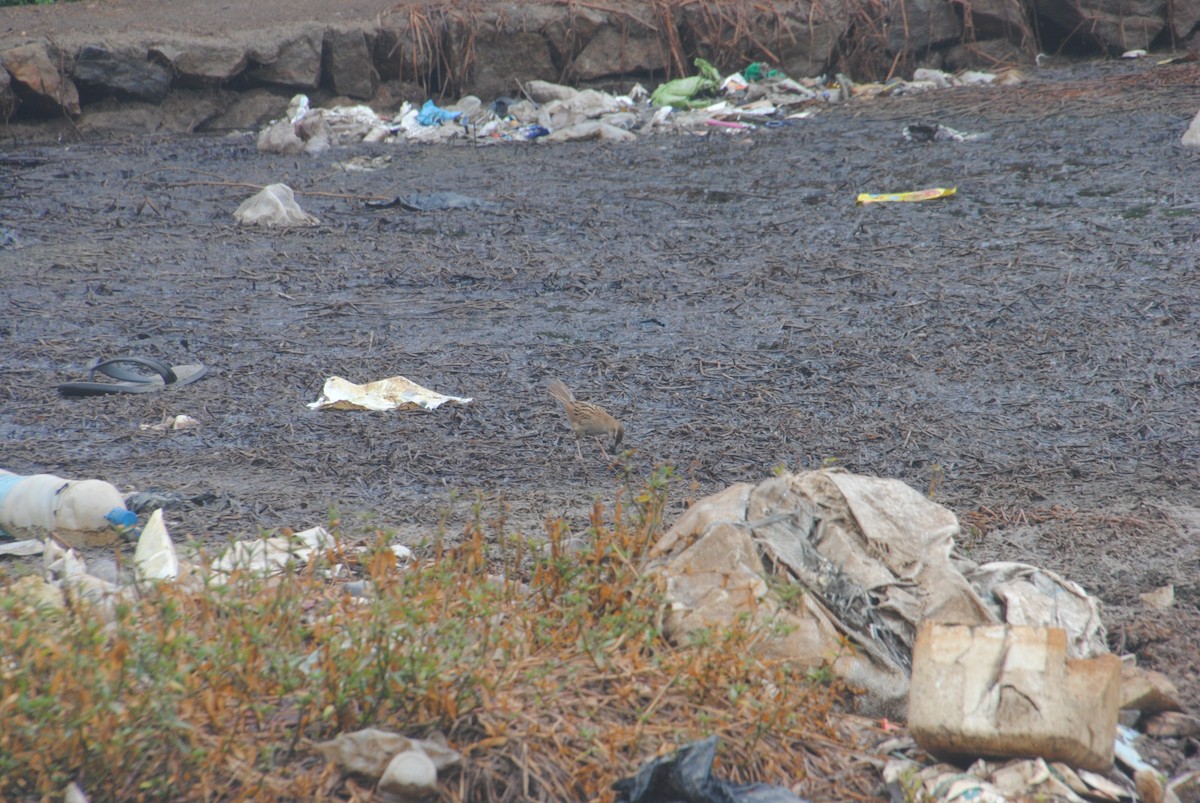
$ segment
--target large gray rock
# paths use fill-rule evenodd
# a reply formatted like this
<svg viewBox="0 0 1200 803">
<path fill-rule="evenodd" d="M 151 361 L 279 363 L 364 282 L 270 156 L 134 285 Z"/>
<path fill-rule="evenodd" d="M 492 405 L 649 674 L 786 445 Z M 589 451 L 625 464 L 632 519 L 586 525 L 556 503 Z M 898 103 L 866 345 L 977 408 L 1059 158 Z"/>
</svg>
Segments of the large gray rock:
<svg viewBox="0 0 1200 803">
<path fill-rule="evenodd" d="M 411 29 L 397 25 L 378 30 L 374 43 L 373 62 L 382 82 L 401 81 L 413 83 L 423 83 L 431 73 L 433 60 L 435 54 L 429 42 L 414 35 Z"/>
<path fill-rule="evenodd" d="M 232 105 L 238 100 L 239 93 L 228 90 L 198 89 L 176 89 L 162 103 L 164 129 L 172 131 L 187 132 L 206 130 L 212 120 L 217 119 Z"/>
<path fill-rule="evenodd" d="M 242 73 L 248 65 L 247 48 L 221 40 L 201 39 L 177 39 L 150 45 L 151 55 L 169 64 L 184 86 L 212 86 L 228 81 Z"/>
<path fill-rule="evenodd" d="M 542 34 L 528 32 L 510 35 L 501 40 L 483 43 L 479 46 L 480 59 L 472 75 L 473 93 L 485 98 L 518 94 L 519 90 L 515 81 L 525 82 L 531 80 L 554 80 L 558 75 L 547 40 Z"/>
<path fill-rule="evenodd" d="M 251 77 L 266 83 L 300 89 L 314 90 L 320 85 L 324 36 L 324 30 L 309 29 L 287 38 L 276 47 L 255 54 L 261 66 L 250 71 Z"/>
<path fill-rule="evenodd" d="M 1197 28 L 1200 23 L 1200 0 L 1174 0 L 1170 7 L 1171 11 L 1169 22 L 1173 34 L 1176 40 L 1182 40 L 1188 38 Z"/>
<path fill-rule="evenodd" d="M 86 136 L 100 136 L 105 137 L 150 134 L 164 130 L 162 106 L 157 103 L 120 101 L 113 98 L 108 98 L 86 105 L 76 123 L 78 130 Z"/>
<path fill-rule="evenodd" d="M 520 95 L 517 83 L 538 80 L 550 81 L 558 77 L 547 38 L 541 32 L 524 30 L 507 31 L 493 27 L 485 27 L 478 31 L 474 44 L 474 57 L 468 81 L 472 93 L 487 100 L 501 95 Z"/>
<path fill-rule="evenodd" d="M 601 11 L 571 4 L 564 8 L 560 6 L 556 9 L 536 7 L 546 16 L 539 27 L 545 37 L 558 64 L 570 65 L 587 44 L 608 21 L 608 16 Z"/>
<path fill-rule="evenodd" d="M 949 0 L 893 0 L 890 6 L 887 33 L 887 48 L 892 54 L 924 52 L 935 46 L 953 41 L 961 37 L 962 27 L 961 21 L 951 6 Z"/>
<path fill-rule="evenodd" d="M 1035 55 L 1028 46 L 1024 48 L 1004 38 L 998 38 L 956 45 L 946 50 L 944 57 L 944 69 L 954 72 L 965 69 L 994 70 L 1008 66 L 1028 65 L 1033 63 Z"/>
<path fill-rule="evenodd" d="M 81 86 L 155 103 L 160 102 L 171 89 L 171 73 L 165 66 L 148 60 L 145 50 L 111 50 L 103 46 L 86 45 L 79 52 L 73 73 L 74 80 Z"/>
<path fill-rule="evenodd" d="M 20 103 L 19 99 L 13 90 L 11 83 L 11 77 L 6 69 L 0 69 L 0 121 L 7 122 L 14 114 Z"/>
<path fill-rule="evenodd" d="M 1005 39 L 1017 45 L 1022 45 L 1033 42 L 1034 36 L 1029 22 L 1030 10 L 1028 3 L 1023 0 L 964 0 L 959 4 L 962 12 L 964 31 L 976 40 Z"/>
<path fill-rule="evenodd" d="M 1132 49 L 1146 49 L 1166 27 L 1168 0 L 1034 0 L 1035 9 L 1066 31 L 1073 32 L 1113 55 Z"/>
<path fill-rule="evenodd" d="M 204 122 L 203 126 L 205 130 L 256 130 L 269 121 L 283 117 L 286 113 L 292 93 L 282 90 L 259 87 L 236 94 L 227 108 Z"/>
<path fill-rule="evenodd" d="M 373 65 L 371 44 L 362 28 L 347 28 L 327 30 L 324 40 L 324 68 L 326 77 L 335 93 L 357 99 L 367 99 L 372 98 L 379 83 L 379 76 Z"/>
<path fill-rule="evenodd" d="M 80 103 L 77 89 L 73 82 L 58 69 L 43 43 L 31 43 L 0 52 L 0 64 L 11 76 L 14 90 L 28 107 L 42 114 L 59 114 L 64 111 L 72 115 L 80 114 Z"/>
<path fill-rule="evenodd" d="M 617 17 L 609 24 L 599 29 L 574 60 L 571 66 L 571 73 L 579 81 L 591 81 L 603 78 L 664 71 L 667 66 L 667 43 L 661 41 L 657 32 L 636 21 Z"/>
</svg>

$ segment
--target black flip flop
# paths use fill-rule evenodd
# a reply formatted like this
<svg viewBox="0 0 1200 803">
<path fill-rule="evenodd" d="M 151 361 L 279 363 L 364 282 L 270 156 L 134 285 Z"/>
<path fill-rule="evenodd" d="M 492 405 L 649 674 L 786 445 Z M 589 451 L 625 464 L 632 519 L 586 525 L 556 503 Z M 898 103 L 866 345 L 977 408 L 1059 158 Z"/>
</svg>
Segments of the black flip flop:
<svg viewBox="0 0 1200 803">
<path fill-rule="evenodd" d="M 192 364 L 169 367 L 160 361 L 150 358 L 124 356 L 107 360 L 95 360 L 88 368 L 88 381 L 64 383 L 58 386 L 58 392 L 65 397 L 80 397 L 121 393 L 143 393 L 156 392 L 166 388 L 190 384 L 203 376 L 207 370 L 203 364 Z M 93 382 L 96 372 L 120 381 L 114 382 Z M 146 369 L 140 372 L 137 368 Z"/>
</svg>

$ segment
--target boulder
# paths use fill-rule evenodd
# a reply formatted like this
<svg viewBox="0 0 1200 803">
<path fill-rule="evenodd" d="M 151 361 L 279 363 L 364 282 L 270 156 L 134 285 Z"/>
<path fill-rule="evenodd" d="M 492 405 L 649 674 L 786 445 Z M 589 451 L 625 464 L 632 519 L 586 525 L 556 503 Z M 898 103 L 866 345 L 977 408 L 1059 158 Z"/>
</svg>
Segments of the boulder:
<svg viewBox="0 0 1200 803">
<path fill-rule="evenodd" d="M 603 78 L 663 72 L 667 69 L 667 43 L 660 40 L 658 32 L 635 20 L 618 18 L 613 23 L 600 28 L 573 61 L 570 68 L 575 78 L 580 81 L 593 81 Z"/>
<path fill-rule="evenodd" d="M 545 36 L 536 32 L 518 32 L 477 37 L 474 45 L 475 57 L 468 83 L 471 93 L 486 99 L 507 95 L 519 95 L 519 88 L 516 82 L 523 83 L 530 80 L 554 80 L 558 74 L 551 56 L 550 47 Z"/>
<path fill-rule="evenodd" d="M 4 69 L 0 69 L 0 121 L 7 122 L 15 112 L 18 107 L 20 102 L 12 87 L 11 75 Z"/>
<path fill-rule="evenodd" d="M 13 88 L 22 101 L 37 113 L 49 115 L 65 112 L 71 115 L 79 115 L 80 103 L 77 89 L 73 82 L 59 70 L 45 45 L 41 43 L 31 43 L 0 52 L 0 65 L 11 75 Z"/>
<path fill-rule="evenodd" d="M 236 94 L 227 108 L 210 118 L 203 124 L 203 128 L 210 131 L 223 130 L 248 130 L 257 129 L 269 121 L 282 117 L 287 111 L 291 95 L 285 91 L 262 87 L 258 87 Z"/>
<path fill-rule="evenodd" d="M 270 51 L 254 53 L 261 66 L 250 70 L 250 76 L 261 82 L 300 89 L 313 90 L 320 85 L 324 36 L 324 30 L 308 29 L 284 39 L 271 55 Z"/>
<path fill-rule="evenodd" d="M 558 64 L 567 65 L 573 62 L 587 44 L 608 21 L 607 15 L 598 10 L 571 4 L 562 9 L 562 13 L 549 13 L 540 28 Z M 543 11 L 551 12 L 550 8 Z"/>
<path fill-rule="evenodd" d="M 793 78 L 812 76 L 823 72 L 832 59 L 833 51 L 848 26 L 847 3 L 815 3 L 799 0 L 792 3 L 736 4 L 727 8 L 723 14 L 715 15 L 701 3 L 681 8 L 680 26 L 685 40 L 693 43 L 697 55 L 708 60 L 724 72 L 740 69 L 750 62 L 765 61 L 780 68 Z"/>
<path fill-rule="evenodd" d="M 962 70 L 995 70 L 1034 62 L 1034 54 L 1006 39 L 999 38 L 966 43 L 951 47 L 944 53 L 944 67 L 953 73 Z"/>
<path fill-rule="evenodd" d="M 373 64 L 383 82 L 398 81 L 424 83 L 432 70 L 433 59 L 436 54 L 434 46 L 424 39 L 418 39 L 410 28 L 396 25 L 378 30 L 374 41 Z"/>
<path fill-rule="evenodd" d="M 962 23 L 948 0 L 896 0 L 890 7 L 887 31 L 887 49 L 893 53 L 922 53 L 935 46 L 944 44 L 960 38 L 962 33 Z"/>
<path fill-rule="evenodd" d="M 167 63 L 184 86 L 210 86 L 228 81 L 242 73 L 248 65 L 248 58 L 245 48 L 222 41 L 206 39 L 180 39 L 167 42 L 154 43 L 150 47 L 151 55 Z"/>
<path fill-rule="evenodd" d="M 1148 49 L 1153 41 L 1166 27 L 1168 0 L 1033 0 L 1036 12 L 1045 16 L 1062 29 L 1083 38 L 1087 43 L 1099 47 L 1113 55 L 1136 49 Z"/>
<path fill-rule="evenodd" d="M 163 127 L 167 130 L 187 133 L 207 129 L 209 122 L 220 117 L 238 98 L 239 94 L 230 90 L 185 88 L 173 90 L 161 105 L 163 116 Z"/>
<path fill-rule="evenodd" d="M 159 63 L 148 60 L 146 50 L 111 50 L 103 46 L 85 45 L 79 52 L 72 76 L 79 86 L 151 103 L 160 103 L 170 90 L 172 77 L 170 71 Z"/>
<path fill-rule="evenodd" d="M 334 93 L 361 100 L 372 98 L 379 83 L 379 75 L 372 62 L 372 46 L 362 28 L 347 28 L 327 30 L 324 40 L 324 70 Z"/>
<path fill-rule="evenodd" d="M 964 31 L 975 40 L 1003 39 L 1017 45 L 1022 45 L 1034 42 L 1034 36 L 1028 20 L 1028 11 L 1025 3 L 1020 0 L 954 0 L 962 15 Z"/>
<path fill-rule="evenodd" d="M 805 0 L 799 0 L 782 13 L 780 27 L 775 35 L 779 48 L 778 57 L 781 68 L 786 74 L 794 78 L 815 76 L 824 72 L 832 61 L 835 49 L 849 26 L 849 4 L 809 2 Z"/>
<path fill-rule="evenodd" d="M 100 137 L 153 134 L 164 130 L 162 109 L 159 104 L 139 101 L 119 101 L 114 98 L 107 98 L 86 104 L 76 123 L 77 129 L 85 135 Z"/>
<path fill-rule="evenodd" d="M 1170 13 L 1168 21 L 1172 34 L 1176 40 L 1182 40 L 1188 38 L 1195 31 L 1200 23 L 1200 0 L 1174 0 L 1169 7 Z"/>
</svg>

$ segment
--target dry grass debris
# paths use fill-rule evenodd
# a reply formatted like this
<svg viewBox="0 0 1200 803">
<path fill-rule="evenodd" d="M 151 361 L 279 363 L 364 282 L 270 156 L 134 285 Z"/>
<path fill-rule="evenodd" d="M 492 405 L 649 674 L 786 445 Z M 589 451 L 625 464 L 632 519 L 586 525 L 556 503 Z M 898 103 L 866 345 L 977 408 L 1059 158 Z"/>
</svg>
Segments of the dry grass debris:
<svg viewBox="0 0 1200 803">
<path fill-rule="evenodd" d="M 230 583 L 188 590 L 185 583 L 155 587 L 132 604 L 119 604 L 111 622 L 77 600 L 59 612 L 30 607 L 8 582 L 0 597 L 0 718 L 0 796 L 10 800 L 54 796 L 74 780 L 96 800 L 229 800 L 356 799 L 374 780 L 343 777 L 309 750 L 314 742 L 369 725 L 423 738 L 440 734 L 466 755 L 462 768 L 441 780 L 441 800 L 611 800 L 610 784 L 650 758 L 712 733 L 721 736 L 719 773 L 728 778 L 788 785 L 809 796 L 836 783 L 840 800 L 871 795 L 871 759 L 856 752 L 851 726 L 834 712 L 844 694 L 827 673 L 788 666 L 758 654 L 756 634 L 739 627 L 704 634 L 687 645 L 669 646 L 660 634 L 661 599 L 653 580 L 639 570 L 641 556 L 660 533 L 668 474 L 660 472 L 646 489 L 594 510 L 588 548 L 573 553 L 561 522 L 549 521 L 546 549 L 478 520 L 452 549 L 429 543 L 424 562 L 400 572 L 382 534 L 361 558 L 342 547 L 282 578 L 235 577 Z M 342 582 L 323 579 L 330 564 L 342 564 L 373 591 L 368 597 L 350 595 Z"/>
</svg>

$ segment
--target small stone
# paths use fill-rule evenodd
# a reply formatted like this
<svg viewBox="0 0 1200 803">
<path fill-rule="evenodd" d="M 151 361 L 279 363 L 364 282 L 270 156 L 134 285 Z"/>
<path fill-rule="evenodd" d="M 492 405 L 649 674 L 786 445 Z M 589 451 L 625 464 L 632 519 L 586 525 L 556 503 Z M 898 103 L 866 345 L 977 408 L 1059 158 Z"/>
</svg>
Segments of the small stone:
<svg viewBox="0 0 1200 803">
<path fill-rule="evenodd" d="M 1173 585 L 1166 585 L 1153 590 L 1154 591 L 1139 594 L 1139 598 L 1149 606 L 1159 609 L 1165 609 L 1170 607 L 1174 604 L 1175 596 Z"/>
<path fill-rule="evenodd" d="M 1164 711 L 1177 711 L 1181 709 L 1178 690 L 1168 677 L 1159 672 L 1131 665 L 1123 665 L 1121 672 L 1121 700 L 1120 707 L 1125 710 L 1137 710 L 1144 716 Z"/>
<path fill-rule="evenodd" d="M 1144 722 L 1142 729 L 1145 734 L 1157 738 L 1183 738 L 1200 736 L 1200 717 L 1195 716 L 1176 711 L 1163 711 L 1152 716 Z"/>
</svg>

